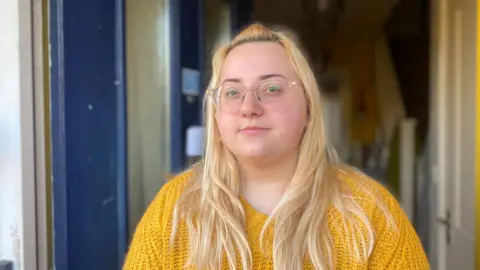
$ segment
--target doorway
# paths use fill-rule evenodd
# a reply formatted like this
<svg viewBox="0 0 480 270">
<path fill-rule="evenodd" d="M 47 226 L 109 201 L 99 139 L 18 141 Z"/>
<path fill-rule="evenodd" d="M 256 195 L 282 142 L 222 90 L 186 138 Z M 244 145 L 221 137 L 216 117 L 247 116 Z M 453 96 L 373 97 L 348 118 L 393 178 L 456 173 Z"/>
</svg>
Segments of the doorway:
<svg viewBox="0 0 480 270">
<path fill-rule="evenodd" d="M 358 0 L 331 1 L 332 5 L 320 6 L 309 0 L 295 2 L 284 0 L 232 1 L 215 10 L 216 1 L 151 1 L 149 10 L 128 0 L 80 1 L 50 0 L 52 173 L 53 177 L 54 252 L 56 269 L 119 269 L 125 253 L 129 236 L 145 207 L 165 180 L 184 166 L 185 132 L 189 126 L 201 124 L 201 101 L 184 95 L 182 88 L 182 67 L 198 72 L 198 90 L 203 89 L 208 78 L 210 55 L 218 41 L 226 40 L 246 24 L 253 21 L 289 28 L 298 35 L 309 55 L 323 89 L 330 121 L 330 134 L 343 158 L 387 185 L 407 209 L 428 253 L 433 269 L 448 269 L 455 264 L 471 270 L 474 266 L 475 229 L 475 195 L 476 169 L 480 152 L 474 124 L 478 101 L 476 76 L 477 31 L 472 25 L 476 25 L 477 7 L 475 2 L 466 0 L 394 1 L 376 0 L 367 5 Z M 221 27 L 206 14 L 207 9 L 230 27 Z M 146 175 L 143 166 L 155 167 L 157 162 L 163 163 Z M 401 156 L 409 162 L 402 168 Z"/>
<path fill-rule="evenodd" d="M 480 238 L 475 239 L 475 217 L 479 213 L 475 207 L 475 197 L 480 195 L 475 193 L 475 188 L 478 183 L 475 172 L 478 167 L 479 158 L 475 153 L 479 143 L 475 118 L 478 107 L 478 84 L 476 76 L 478 72 L 478 59 L 472 56 L 478 55 L 478 30 L 472 25 L 478 25 L 478 5 L 476 1 L 461 1 L 439 0 L 432 2 L 432 68 L 432 82 L 434 91 L 432 97 L 432 108 L 430 117 L 433 121 L 432 126 L 433 143 L 432 152 L 432 173 L 435 177 L 436 195 L 433 206 L 434 221 L 432 222 L 433 242 L 431 246 L 436 248 L 437 256 L 433 261 L 438 269 L 474 269 L 475 263 L 475 243 Z"/>
</svg>

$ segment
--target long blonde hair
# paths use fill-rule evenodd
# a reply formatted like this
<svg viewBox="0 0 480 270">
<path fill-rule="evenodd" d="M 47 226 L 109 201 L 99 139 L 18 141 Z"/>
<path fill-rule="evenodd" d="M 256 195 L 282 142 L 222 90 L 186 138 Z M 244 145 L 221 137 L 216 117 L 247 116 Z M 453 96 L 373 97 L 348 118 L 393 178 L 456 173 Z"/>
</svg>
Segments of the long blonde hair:
<svg viewBox="0 0 480 270">
<path fill-rule="evenodd" d="M 274 224 L 273 261 L 276 269 L 301 269 L 306 255 L 317 269 L 334 269 L 334 249 L 327 218 L 331 206 L 342 214 L 344 228 L 352 254 L 360 261 L 366 261 L 373 248 L 374 242 L 374 231 L 366 214 L 344 188 L 338 176 L 340 165 L 334 151 L 328 146 L 324 128 L 321 96 L 313 73 L 305 57 L 292 39 L 282 32 L 275 32 L 259 24 L 253 24 L 239 34 L 228 44 L 218 49 L 212 61 L 213 72 L 209 88 L 217 87 L 222 66 L 228 53 L 237 46 L 251 42 L 272 42 L 282 45 L 289 57 L 307 97 L 309 118 L 307 127 L 300 145 L 300 152 L 297 167 L 292 179 L 281 201 L 271 214 L 263 228 L 261 240 L 266 229 L 270 224 Z M 235 269 L 240 262 L 244 269 L 252 268 L 252 255 L 247 238 L 245 213 L 240 199 L 241 193 L 241 175 L 233 154 L 222 144 L 214 116 L 215 108 L 211 98 L 205 97 L 205 118 L 206 138 L 204 160 L 194 167 L 195 176 L 178 201 L 174 213 L 171 240 L 172 245 L 180 222 L 185 222 L 189 233 L 189 256 L 187 264 L 195 266 L 200 269 L 219 269 L 225 257 L 231 269 Z"/>
</svg>

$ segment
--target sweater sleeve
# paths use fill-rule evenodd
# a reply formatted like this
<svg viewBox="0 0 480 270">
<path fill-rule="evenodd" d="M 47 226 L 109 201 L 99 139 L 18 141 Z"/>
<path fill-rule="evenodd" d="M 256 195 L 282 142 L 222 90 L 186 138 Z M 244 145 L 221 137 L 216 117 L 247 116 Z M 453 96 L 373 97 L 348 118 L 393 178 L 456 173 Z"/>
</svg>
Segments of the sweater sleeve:
<svg viewBox="0 0 480 270">
<path fill-rule="evenodd" d="M 382 269 L 404 269 L 419 270 L 430 269 L 428 260 L 418 236 L 415 230 L 404 211 L 394 197 L 385 189 L 381 188 L 386 205 L 385 210 L 378 207 L 375 208 L 373 221 L 376 232 L 376 243 L 369 261 L 369 269 L 379 270 Z"/>
</svg>

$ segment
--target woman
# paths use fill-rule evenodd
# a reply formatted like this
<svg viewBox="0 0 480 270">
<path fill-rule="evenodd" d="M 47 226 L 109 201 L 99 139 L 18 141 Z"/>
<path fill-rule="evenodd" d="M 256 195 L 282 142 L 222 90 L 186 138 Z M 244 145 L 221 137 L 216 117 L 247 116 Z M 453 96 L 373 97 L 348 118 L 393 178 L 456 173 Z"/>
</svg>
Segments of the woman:
<svg viewBox="0 0 480 270">
<path fill-rule="evenodd" d="M 213 72 L 206 100 L 206 140 L 204 160 L 193 168 L 171 180 L 163 187 L 148 209 L 138 226 L 123 269 L 367 269 L 429 269 L 429 264 L 415 231 L 395 199 L 378 183 L 338 162 L 334 151 L 328 147 L 325 134 L 320 92 L 307 61 L 293 41 L 283 33 L 274 31 L 255 23 L 242 32 L 227 45 L 219 49 L 213 58 Z"/>
</svg>

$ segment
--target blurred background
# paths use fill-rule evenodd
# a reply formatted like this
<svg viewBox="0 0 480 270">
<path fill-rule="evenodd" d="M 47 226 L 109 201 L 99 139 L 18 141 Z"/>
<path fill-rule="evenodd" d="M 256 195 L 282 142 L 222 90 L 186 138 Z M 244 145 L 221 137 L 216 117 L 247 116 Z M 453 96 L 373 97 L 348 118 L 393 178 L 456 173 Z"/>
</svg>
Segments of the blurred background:
<svg viewBox="0 0 480 270">
<path fill-rule="evenodd" d="M 301 44 L 314 70 L 324 98 L 328 135 L 343 160 L 370 175 L 390 189 L 400 202 L 420 237 L 433 269 L 480 269 L 480 240 L 474 236 L 480 231 L 480 86 L 477 80 L 479 69 L 479 3 L 472 0 L 83 0 L 41 0 L 35 1 L 12 0 L 0 2 L 0 131 L 0 269 L 120 269 L 133 232 L 144 211 L 166 180 L 188 166 L 202 151 L 202 100 L 211 72 L 211 59 L 215 50 L 250 23 L 259 22 L 294 33 Z"/>
</svg>

